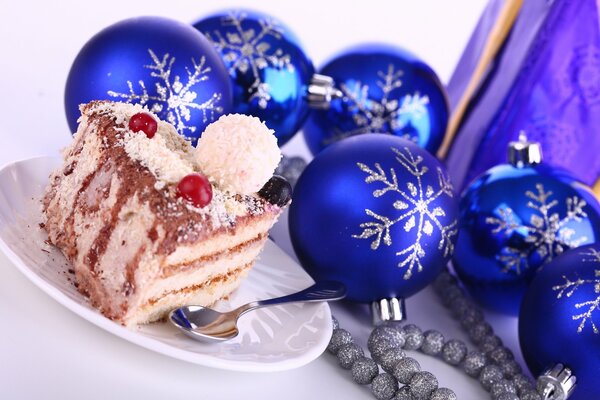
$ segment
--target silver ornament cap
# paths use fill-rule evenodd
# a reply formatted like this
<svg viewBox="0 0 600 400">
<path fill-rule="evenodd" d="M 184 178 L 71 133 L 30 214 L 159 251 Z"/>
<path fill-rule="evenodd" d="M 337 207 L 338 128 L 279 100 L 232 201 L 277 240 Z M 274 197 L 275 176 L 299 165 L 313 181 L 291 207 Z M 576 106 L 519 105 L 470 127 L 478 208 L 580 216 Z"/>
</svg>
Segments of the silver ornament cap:
<svg viewBox="0 0 600 400">
<path fill-rule="evenodd" d="M 388 298 L 372 302 L 371 306 L 373 321 L 373 325 L 379 325 L 391 321 L 402 321 L 406 319 L 406 311 L 404 299 L 392 298 Z"/>
<path fill-rule="evenodd" d="M 334 79 L 326 75 L 314 74 L 308 87 L 307 92 L 307 98 L 310 108 L 316 109 L 327 110 L 330 106 L 331 101 L 335 98 L 342 98 L 342 92 L 334 87 Z"/>
<path fill-rule="evenodd" d="M 521 131 L 518 141 L 511 141 L 508 145 L 508 163 L 519 168 L 536 165 L 542 163 L 542 152 L 540 142 L 532 142 L 528 141 L 525 132 Z"/>
<path fill-rule="evenodd" d="M 568 399 L 576 385 L 576 376 L 572 373 L 571 369 L 559 363 L 552 368 L 548 370 L 537 379 L 537 390 L 544 400 L 564 400 Z"/>
</svg>

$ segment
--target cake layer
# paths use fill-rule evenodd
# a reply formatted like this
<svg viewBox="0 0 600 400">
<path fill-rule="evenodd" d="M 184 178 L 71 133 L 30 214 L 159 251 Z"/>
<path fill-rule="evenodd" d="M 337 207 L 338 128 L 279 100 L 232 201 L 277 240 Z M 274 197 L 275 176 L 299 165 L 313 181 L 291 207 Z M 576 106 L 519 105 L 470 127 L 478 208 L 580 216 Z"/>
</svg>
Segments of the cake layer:
<svg viewBox="0 0 600 400">
<path fill-rule="evenodd" d="M 170 307 L 183 304 L 178 299 L 207 300 L 197 304 L 207 305 L 230 293 L 258 256 L 270 229 L 282 210 L 256 195 L 241 195 L 221 190 L 216 182 L 212 182 L 213 198 L 209 205 L 198 209 L 177 194 L 177 180 L 189 172 L 200 172 L 190 155 L 190 147 L 169 124 L 159 121 L 158 130 L 153 138 L 128 130 L 127 123 L 130 117 L 141 110 L 141 106 L 123 105 L 107 102 L 93 102 L 83 107 L 79 128 L 71 145 L 64 152 L 64 166 L 53 174 L 43 202 L 46 228 L 51 242 L 60 248 L 74 266 L 79 290 L 89 296 L 92 303 L 108 317 L 128 325 L 158 319 Z"/>
<path fill-rule="evenodd" d="M 130 326 L 157 321 L 161 319 L 172 310 L 183 305 L 189 304 L 210 306 L 218 301 L 228 297 L 231 292 L 238 288 L 242 281 L 250 271 L 252 264 L 248 264 L 235 269 L 227 273 L 216 276 L 210 280 L 206 281 L 201 284 L 188 286 L 165 293 L 163 296 L 151 299 L 143 305 L 139 306 L 135 312 L 124 317 L 123 321 L 125 325 Z"/>
</svg>

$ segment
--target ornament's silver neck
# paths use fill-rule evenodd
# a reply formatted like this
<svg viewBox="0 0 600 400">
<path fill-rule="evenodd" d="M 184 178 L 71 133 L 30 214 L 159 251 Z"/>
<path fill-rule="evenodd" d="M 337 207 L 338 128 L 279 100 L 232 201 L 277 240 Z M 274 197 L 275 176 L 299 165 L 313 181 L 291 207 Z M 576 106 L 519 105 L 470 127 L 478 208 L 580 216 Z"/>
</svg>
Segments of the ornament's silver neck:
<svg viewBox="0 0 600 400">
<path fill-rule="evenodd" d="M 518 141 L 511 141 L 508 145 L 508 162 L 512 165 L 519 168 L 536 165 L 542 163 L 542 152 L 540 142 L 529 142 L 524 132 L 521 132 Z"/>
<path fill-rule="evenodd" d="M 565 400 L 569 398 L 576 384 L 576 377 L 569 368 L 564 366 L 561 364 L 556 364 L 554 367 L 548 370 L 537 379 L 537 390 L 544 400 Z"/>
<path fill-rule="evenodd" d="M 331 101 L 335 98 L 342 98 L 342 92 L 334 87 L 334 80 L 328 76 L 318 74 L 314 74 L 308 87 L 307 94 L 308 105 L 312 108 L 325 110 L 329 108 Z"/>
<path fill-rule="evenodd" d="M 406 319 L 405 299 L 391 298 L 383 299 L 371 303 L 371 307 L 373 320 L 373 325 L 379 325 L 386 322 L 393 321 L 402 321 Z"/>
</svg>

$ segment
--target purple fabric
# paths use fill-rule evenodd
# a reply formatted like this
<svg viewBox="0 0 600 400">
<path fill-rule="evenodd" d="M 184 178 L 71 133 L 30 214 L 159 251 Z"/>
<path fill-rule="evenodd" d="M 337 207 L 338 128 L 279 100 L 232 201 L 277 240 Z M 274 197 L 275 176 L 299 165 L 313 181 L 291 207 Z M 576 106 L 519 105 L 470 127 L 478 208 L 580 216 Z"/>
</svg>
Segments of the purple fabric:
<svg viewBox="0 0 600 400">
<path fill-rule="evenodd" d="M 449 171 L 455 185 L 462 188 L 474 177 L 492 165 L 504 162 L 506 158 L 506 146 L 488 149 L 484 157 L 478 156 L 480 144 L 487 138 L 489 127 L 503 104 L 521 69 L 530 47 L 552 4 L 545 0 L 528 0 L 524 3 L 503 50 L 490 71 L 493 75 L 487 77 L 486 85 L 479 91 L 466 116 L 454 141 L 447 160 Z M 483 47 L 485 39 L 493 24 L 503 2 L 502 0 L 491 0 L 458 64 L 448 86 L 449 97 L 453 106 L 455 106 L 472 72 Z"/>
<path fill-rule="evenodd" d="M 492 28 L 503 6 L 504 0 L 490 0 L 479 20 L 474 32 L 471 37 L 457 65 L 458 65 L 447 86 L 449 104 L 451 109 L 454 110 L 460 99 L 476 66 L 479 56 L 482 52 L 484 46 L 488 35 Z"/>
</svg>

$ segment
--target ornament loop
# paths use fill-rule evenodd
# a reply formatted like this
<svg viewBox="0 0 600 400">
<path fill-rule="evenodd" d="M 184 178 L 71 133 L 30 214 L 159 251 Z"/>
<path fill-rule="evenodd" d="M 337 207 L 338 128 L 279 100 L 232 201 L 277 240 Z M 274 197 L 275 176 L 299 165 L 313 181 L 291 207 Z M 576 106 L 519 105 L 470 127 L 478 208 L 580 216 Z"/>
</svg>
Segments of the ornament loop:
<svg viewBox="0 0 600 400">
<path fill-rule="evenodd" d="M 398 322 L 406 319 L 405 299 L 392 298 L 388 298 L 372 302 L 371 307 L 373 319 L 373 325 L 378 325 L 390 321 L 394 321 Z"/>
<path fill-rule="evenodd" d="M 310 108 L 325 110 L 329 109 L 332 100 L 336 98 L 340 98 L 343 96 L 341 91 L 334 87 L 334 79 L 326 75 L 314 74 L 311 79 L 310 84 L 307 90 L 307 97 Z"/>
<path fill-rule="evenodd" d="M 508 149 L 508 162 L 515 167 L 522 168 L 526 166 L 531 166 L 539 164 L 542 162 L 542 152 L 540 142 L 529 142 L 524 131 L 521 131 L 519 135 L 519 140 L 509 142 Z"/>
<path fill-rule="evenodd" d="M 576 385 L 576 377 L 568 367 L 566 367 L 559 363 L 552 368 L 548 370 L 537 379 L 537 391 L 542 395 L 544 400 L 565 400 L 569 398 Z"/>
</svg>

